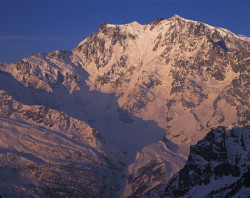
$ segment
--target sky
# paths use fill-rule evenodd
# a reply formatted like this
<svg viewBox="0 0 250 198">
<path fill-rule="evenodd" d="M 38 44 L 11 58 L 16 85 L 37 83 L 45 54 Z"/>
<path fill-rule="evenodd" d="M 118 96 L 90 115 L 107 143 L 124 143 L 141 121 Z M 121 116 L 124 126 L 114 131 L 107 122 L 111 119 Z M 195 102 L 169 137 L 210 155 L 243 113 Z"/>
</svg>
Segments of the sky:
<svg viewBox="0 0 250 198">
<path fill-rule="evenodd" d="M 71 50 L 90 34 L 96 32 L 100 25 L 104 22 L 111 24 L 124 24 L 137 21 L 141 24 L 153 22 L 157 17 L 169 18 L 176 14 L 188 19 L 199 21 L 215 26 L 226 28 L 235 33 L 244 35 L 250 37 L 250 0 L 156 0 L 152 1 L 148 0 L 83 0 L 0 0 L 0 62 L 9 63 L 21 60 L 22 58 L 30 56 L 31 54 L 40 52 L 45 53 L 59 49 Z"/>
</svg>

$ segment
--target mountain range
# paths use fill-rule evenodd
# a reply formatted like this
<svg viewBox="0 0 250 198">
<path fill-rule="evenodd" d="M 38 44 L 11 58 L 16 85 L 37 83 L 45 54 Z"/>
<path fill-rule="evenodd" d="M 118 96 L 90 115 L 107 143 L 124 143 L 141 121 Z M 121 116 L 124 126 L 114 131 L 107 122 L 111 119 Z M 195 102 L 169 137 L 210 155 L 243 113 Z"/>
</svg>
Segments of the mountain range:
<svg viewBox="0 0 250 198">
<path fill-rule="evenodd" d="M 235 34 L 225 29 L 190 20 L 175 15 L 168 19 L 157 18 L 153 23 L 142 25 L 137 22 L 122 25 L 102 24 L 96 33 L 91 34 L 71 51 L 59 50 L 46 53 L 38 53 L 11 64 L 0 63 L 0 173 L 0 196 L 5 197 L 132 197 L 151 196 L 162 197 L 197 196 L 204 188 L 204 196 L 238 196 L 230 192 L 231 184 L 241 189 L 234 192 L 246 193 L 250 190 L 245 181 L 249 172 L 250 151 L 249 142 L 250 131 L 249 96 L 250 37 Z M 219 190 L 214 187 L 218 182 L 224 181 Z"/>
</svg>

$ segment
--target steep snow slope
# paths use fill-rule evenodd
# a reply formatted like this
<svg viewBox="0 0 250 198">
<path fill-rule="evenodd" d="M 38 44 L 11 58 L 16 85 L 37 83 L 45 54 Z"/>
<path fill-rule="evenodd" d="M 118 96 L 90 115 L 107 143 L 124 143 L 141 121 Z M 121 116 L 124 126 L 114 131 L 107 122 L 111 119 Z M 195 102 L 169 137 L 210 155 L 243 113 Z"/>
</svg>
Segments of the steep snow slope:
<svg viewBox="0 0 250 198">
<path fill-rule="evenodd" d="M 28 106 L 14 100 L 4 92 L 0 91 L 1 96 L 0 101 L 0 133 L 1 137 L 0 142 L 0 170 L 1 174 L 0 181 L 1 185 L 0 194 L 3 197 L 79 197 L 116 197 L 117 193 L 120 189 L 120 176 L 125 164 L 125 155 L 120 151 L 115 148 L 108 145 L 103 139 L 100 133 L 84 122 L 73 118 L 62 112 L 50 109 L 40 105 Z"/>
<path fill-rule="evenodd" d="M 154 189 L 158 189 L 165 183 L 170 180 L 171 177 L 179 170 L 183 167 L 186 161 L 183 156 L 180 156 L 170 150 L 166 146 L 166 142 L 160 141 L 152 144 L 143 148 L 142 151 L 138 152 L 136 156 L 136 160 L 128 167 L 128 176 L 125 189 L 122 197 L 136 197 Z"/>
<path fill-rule="evenodd" d="M 123 25 L 102 24 L 98 31 L 84 40 L 71 51 L 56 51 L 45 54 L 38 53 L 13 64 L 0 64 L 0 89 L 3 90 L 15 100 L 29 106 L 42 105 L 46 108 L 65 112 L 68 116 L 86 123 L 100 132 L 106 142 L 126 152 L 128 160 L 127 179 L 125 189 L 124 196 L 140 196 L 154 187 L 159 188 L 178 170 L 184 165 L 185 159 L 189 152 L 189 146 L 202 139 L 211 128 L 220 125 L 237 125 L 241 126 L 249 124 L 249 91 L 250 38 L 237 35 L 225 29 L 211 26 L 200 22 L 188 20 L 176 15 L 166 20 L 159 18 L 152 23 L 144 25 L 134 22 Z M 143 174 L 138 170 L 145 170 L 146 166 L 160 171 L 166 170 L 166 176 L 154 183 L 152 179 L 156 173 L 152 172 L 151 176 L 139 185 L 138 180 Z M 159 159 L 162 155 L 166 157 Z"/>
<path fill-rule="evenodd" d="M 223 197 L 250 197 L 250 183 L 249 179 L 250 171 L 250 125 L 243 127 L 235 127 L 230 130 L 220 127 L 211 130 L 205 138 L 197 143 L 196 145 L 191 147 L 188 160 L 183 169 L 180 170 L 159 193 L 153 193 L 143 197 Z"/>
</svg>

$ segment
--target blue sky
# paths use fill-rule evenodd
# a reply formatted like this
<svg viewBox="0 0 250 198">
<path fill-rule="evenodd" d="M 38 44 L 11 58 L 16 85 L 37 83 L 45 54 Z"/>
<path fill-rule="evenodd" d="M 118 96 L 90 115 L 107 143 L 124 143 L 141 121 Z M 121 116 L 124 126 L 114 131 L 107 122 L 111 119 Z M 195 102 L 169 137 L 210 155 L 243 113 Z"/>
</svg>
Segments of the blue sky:
<svg viewBox="0 0 250 198">
<path fill-rule="evenodd" d="M 111 1 L 103 0 L 96 1 L 96 0 L 89 1 L 85 0 L 55 0 L 51 1 L 47 0 L 0 0 L 0 62 L 13 62 L 37 52 L 47 52 L 59 49 L 71 50 L 82 40 L 92 33 L 95 32 L 104 21 L 113 24 L 125 24 L 133 21 L 137 21 L 142 24 L 149 23 L 155 20 L 157 17 L 168 18 L 176 14 L 188 19 L 201 21 L 216 26 L 222 27 L 230 30 L 235 33 L 250 36 L 250 0 L 157 0 L 153 1 L 147 0 L 115 0 Z"/>
</svg>

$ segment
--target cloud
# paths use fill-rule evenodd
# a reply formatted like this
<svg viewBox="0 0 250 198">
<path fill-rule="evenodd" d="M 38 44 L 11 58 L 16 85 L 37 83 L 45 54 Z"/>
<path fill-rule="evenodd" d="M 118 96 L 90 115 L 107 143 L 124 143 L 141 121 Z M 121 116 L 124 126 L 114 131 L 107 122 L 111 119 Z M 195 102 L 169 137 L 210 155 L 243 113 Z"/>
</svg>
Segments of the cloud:
<svg viewBox="0 0 250 198">
<path fill-rule="evenodd" d="M 75 40 L 80 40 L 76 38 L 71 38 L 55 37 L 44 37 L 28 36 L 18 36 L 14 35 L 8 36 L 1 36 L 0 34 L 0 40 L 27 40 L 42 41 L 55 41 L 72 40 L 72 41 Z"/>
</svg>

